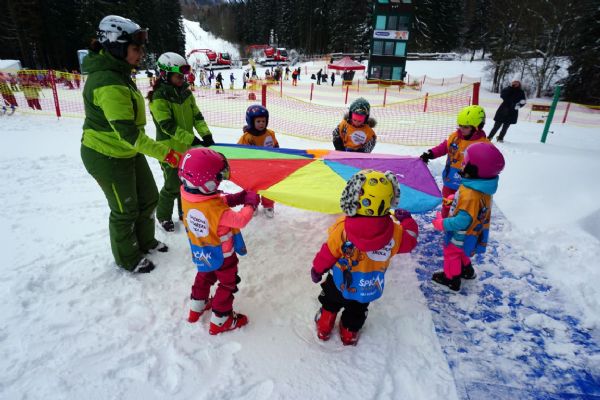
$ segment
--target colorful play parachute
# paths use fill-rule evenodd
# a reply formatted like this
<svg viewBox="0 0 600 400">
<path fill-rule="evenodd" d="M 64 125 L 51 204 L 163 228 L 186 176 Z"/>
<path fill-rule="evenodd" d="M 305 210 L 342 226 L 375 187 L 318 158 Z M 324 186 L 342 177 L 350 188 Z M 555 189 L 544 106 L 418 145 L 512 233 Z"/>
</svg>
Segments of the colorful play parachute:
<svg viewBox="0 0 600 400">
<path fill-rule="evenodd" d="M 210 148 L 222 153 L 227 157 L 231 170 L 231 181 L 248 190 L 254 190 L 268 198 L 280 203 L 298 208 L 332 214 L 341 213 L 339 201 L 347 180 L 355 173 L 363 169 L 388 170 L 395 173 L 401 186 L 401 198 L 399 207 L 412 212 L 425 212 L 433 209 L 441 203 L 440 192 L 427 166 L 418 157 L 401 156 L 382 154 L 370 154 L 324 150 L 302 150 L 261 148 L 237 145 L 218 145 Z"/>
</svg>

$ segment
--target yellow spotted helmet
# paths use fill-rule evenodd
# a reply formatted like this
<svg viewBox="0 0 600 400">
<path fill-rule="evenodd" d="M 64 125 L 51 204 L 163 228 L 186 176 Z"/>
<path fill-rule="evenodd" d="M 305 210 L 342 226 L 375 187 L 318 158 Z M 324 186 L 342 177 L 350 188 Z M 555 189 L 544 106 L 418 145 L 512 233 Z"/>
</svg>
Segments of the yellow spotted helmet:
<svg viewBox="0 0 600 400">
<path fill-rule="evenodd" d="M 369 169 L 359 171 L 349 179 L 342 193 L 340 204 L 341 209 L 349 216 L 359 215 L 368 216 L 383 216 L 388 214 L 391 208 L 397 207 L 400 197 L 400 191 L 398 182 L 394 173 L 387 171 L 385 173 L 378 171 Z"/>
<path fill-rule="evenodd" d="M 486 118 L 485 110 L 481 106 L 477 105 L 472 105 L 464 108 L 458 113 L 457 120 L 457 124 L 460 126 L 472 126 L 476 128 L 480 127 L 485 122 Z"/>
</svg>

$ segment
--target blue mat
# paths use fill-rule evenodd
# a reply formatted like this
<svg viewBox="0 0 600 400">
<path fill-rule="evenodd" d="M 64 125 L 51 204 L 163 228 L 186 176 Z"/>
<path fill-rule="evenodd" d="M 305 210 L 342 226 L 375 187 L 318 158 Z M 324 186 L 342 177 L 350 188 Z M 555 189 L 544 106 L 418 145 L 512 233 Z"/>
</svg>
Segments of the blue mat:
<svg viewBox="0 0 600 400">
<path fill-rule="evenodd" d="M 478 278 L 471 281 L 462 280 L 461 292 L 456 293 L 431 282 L 431 273 L 442 269 L 442 234 L 433 230 L 430 223 L 435 213 L 417 217 L 422 228 L 416 253 L 419 264 L 417 271 L 420 287 L 432 311 L 436 332 L 454 377 L 459 398 L 467 399 L 600 399 L 600 348 L 596 341 L 600 335 L 582 328 L 578 319 L 564 310 L 565 298 L 545 280 L 543 269 L 511 249 L 510 245 L 494 241 L 494 236 L 505 227 L 506 219 L 495 207 L 488 251 L 484 256 L 478 256 L 472 259 Z"/>
</svg>

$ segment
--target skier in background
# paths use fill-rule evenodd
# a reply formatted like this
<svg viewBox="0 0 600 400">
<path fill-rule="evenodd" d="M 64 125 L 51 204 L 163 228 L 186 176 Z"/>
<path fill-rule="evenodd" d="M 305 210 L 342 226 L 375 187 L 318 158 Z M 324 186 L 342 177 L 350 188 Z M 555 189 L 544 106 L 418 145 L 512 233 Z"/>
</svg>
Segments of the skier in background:
<svg viewBox="0 0 600 400">
<path fill-rule="evenodd" d="M 7 113 L 7 106 L 11 108 L 11 113 L 14 113 L 18 105 L 17 101 L 9 84 L 8 79 L 6 75 L 0 72 L 0 93 L 4 101 L 2 108 L 3 113 Z"/>
<path fill-rule="evenodd" d="M 191 70 L 191 67 L 187 75 L 187 79 L 190 89 L 190 90 L 194 91 L 195 89 L 195 80 L 196 78 L 194 74 Z"/>
<path fill-rule="evenodd" d="M 223 77 L 221 73 L 219 72 L 216 77 L 215 79 L 216 83 L 216 93 L 225 93 L 223 83 L 224 78 Z"/>
<path fill-rule="evenodd" d="M 494 125 L 488 137 L 489 140 L 492 140 L 499 128 L 502 127 L 499 135 L 496 141 L 502 143 L 509 127 L 512 124 L 516 124 L 518 119 L 518 110 L 526 105 L 526 98 L 525 93 L 521 87 L 520 81 L 515 80 L 507 87 L 502 90 L 500 95 L 503 101 L 498 108 L 494 117 Z"/>
</svg>

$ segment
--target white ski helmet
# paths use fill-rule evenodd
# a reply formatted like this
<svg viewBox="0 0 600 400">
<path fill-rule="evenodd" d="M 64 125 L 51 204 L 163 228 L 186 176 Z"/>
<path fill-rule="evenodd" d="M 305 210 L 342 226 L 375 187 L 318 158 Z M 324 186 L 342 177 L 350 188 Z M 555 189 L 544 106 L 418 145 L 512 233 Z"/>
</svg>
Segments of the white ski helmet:
<svg viewBox="0 0 600 400">
<path fill-rule="evenodd" d="M 97 32 L 98 40 L 109 53 L 118 58 L 125 58 L 127 53 L 127 47 L 129 44 L 144 45 L 148 43 L 148 30 L 141 28 L 138 24 L 131 20 L 120 16 L 110 15 L 103 18 L 99 24 Z"/>
<path fill-rule="evenodd" d="M 157 67 L 161 72 L 161 76 L 165 77 L 169 73 L 177 73 L 185 75 L 189 74 L 191 70 L 190 66 L 187 62 L 185 58 L 178 54 L 173 52 L 166 52 L 159 57 L 157 61 Z"/>
</svg>

